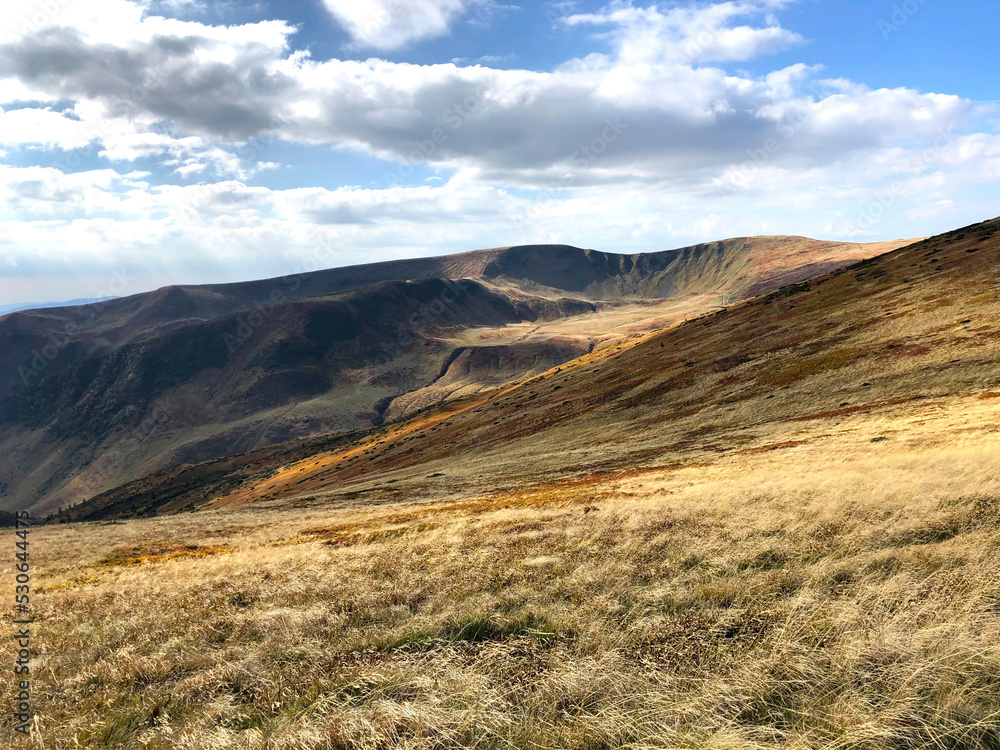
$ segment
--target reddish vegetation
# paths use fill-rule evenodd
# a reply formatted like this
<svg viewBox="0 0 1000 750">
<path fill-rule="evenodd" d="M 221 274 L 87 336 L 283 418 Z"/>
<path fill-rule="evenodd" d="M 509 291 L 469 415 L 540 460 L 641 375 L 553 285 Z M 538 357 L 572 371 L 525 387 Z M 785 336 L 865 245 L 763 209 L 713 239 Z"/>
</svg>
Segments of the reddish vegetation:
<svg viewBox="0 0 1000 750">
<path fill-rule="evenodd" d="M 804 415 L 792 418 L 786 421 L 793 422 L 799 422 L 830 418 L 870 411 L 888 406 L 892 406 L 911 402 L 926 398 L 926 396 L 920 395 L 914 395 L 853 406 L 821 412 Z"/>
</svg>

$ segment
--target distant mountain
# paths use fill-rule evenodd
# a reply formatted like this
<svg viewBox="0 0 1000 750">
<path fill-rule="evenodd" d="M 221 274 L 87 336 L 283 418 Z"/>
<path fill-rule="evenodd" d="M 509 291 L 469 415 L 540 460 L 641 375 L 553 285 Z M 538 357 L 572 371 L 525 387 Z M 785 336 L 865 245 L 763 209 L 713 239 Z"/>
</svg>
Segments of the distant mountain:
<svg viewBox="0 0 1000 750">
<path fill-rule="evenodd" d="M 168 287 L 148 293 L 88 305 L 15 312 L 0 318 L 0 459 L 5 467 L 0 489 L 2 507 L 46 511 L 76 502 L 143 475 L 175 465 L 200 462 L 312 436 L 363 429 L 405 416 L 431 404 L 505 386 L 644 332 L 659 329 L 723 304 L 757 294 L 896 248 L 904 242 L 864 245 L 824 242 L 797 237 L 738 238 L 657 253 L 620 255 L 559 245 L 506 247 L 432 258 L 386 262 L 238 284 Z"/>
<path fill-rule="evenodd" d="M 113 299 L 115 297 L 102 297 L 100 298 L 87 298 L 75 299 L 67 301 L 57 302 L 29 303 L 21 303 L 6 305 L 0 305 L 0 316 L 19 311 L 75 306 L 88 305 Z"/>
</svg>

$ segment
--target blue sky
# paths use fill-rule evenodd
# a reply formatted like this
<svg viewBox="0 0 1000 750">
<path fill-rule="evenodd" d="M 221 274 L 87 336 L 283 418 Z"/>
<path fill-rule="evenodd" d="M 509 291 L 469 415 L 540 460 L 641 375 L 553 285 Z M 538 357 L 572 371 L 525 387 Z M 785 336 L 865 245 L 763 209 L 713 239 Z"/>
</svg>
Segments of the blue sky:
<svg viewBox="0 0 1000 750">
<path fill-rule="evenodd" d="M 180 0 L 18 0 L 0 25 L 0 304 L 134 293 L 166 284 L 240 280 L 340 265 L 528 242 L 563 242 L 615 252 L 654 251 L 728 236 L 787 234 L 862 241 L 931 234 L 1000 214 L 1000 108 L 992 79 L 998 67 L 997 32 L 1000 9 L 994 2 L 759 0 L 720 2 L 507 2 L 496 0 L 300 0 L 296 3 Z"/>
</svg>

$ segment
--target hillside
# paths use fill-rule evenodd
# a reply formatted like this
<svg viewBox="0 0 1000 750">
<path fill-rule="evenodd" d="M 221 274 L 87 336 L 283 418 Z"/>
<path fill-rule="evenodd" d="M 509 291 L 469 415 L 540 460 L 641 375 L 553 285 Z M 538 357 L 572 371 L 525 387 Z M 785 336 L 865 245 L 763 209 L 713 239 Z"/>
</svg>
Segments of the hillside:
<svg viewBox="0 0 1000 750">
<path fill-rule="evenodd" d="M 430 406 L 399 421 L 348 434 L 323 436 L 152 475 L 78 506 L 52 523 L 33 530 L 36 635 L 47 649 L 34 688 L 47 697 L 38 713 L 39 742 L 47 747 L 328 750 L 334 748 L 521 750 L 812 748 L 994 750 L 1000 734 L 1000 377 L 995 369 L 1000 347 L 1000 219 L 951 232 L 668 328 L 608 345 L 521 382 Z M 446 368 L 457 383 L 474 364 L 471 356 Z M 0 712 L 13 713 L 15 690 L 1 690 Z M 16 640 L 5 640 L 0 655 L 14 661 Z M 12 597 L 14 562 L 0 576 Z"/>
<path fill-rule="evenodd" d="M 170 471 L 173 489 L 167 510 L 182 507 L 226 507 L 261 502 L 318 502 L 363 497 L 367 503 L 408 496 L 441 497 L 621 469 L 723 460 L 742 451 L 779 450 L 837 436 L 867 441 L 864 435 L 889 414 L 929 415 L 989 411 L 994 402 L 987 395 L 1000 390 L 993 364 L 1000 355 L 1000 295 L 996 294 L 1000 253 L 998 220 L 929 239 L 672 327 L 590 353 L 508 388 L 468 396 L 448 406 L 432 406 L 408 420 L 337 440 L 335 447 L 288 461 L 288 445 L 267 458 L 258 455 L 234 476 L 201 468 L 213 478 L 188 492 Z M 86 504 L 74 517 L 95 518 L 153 510 L 158 478 L 151 477 Z"/>
<path fill-rule="evenodd" d="M 509 247 L 435 258 L 389 262 L 237 284 L 170 288 L 91 305 L 16 313 L 0 318 L 0 455 L 8 469 L 0 486 L 3 507 L 53 511 L 143 475 L 180 464 L 195 463 L 310 436 L 368 428 L 444 400 L 472 395 L 538 374 L 582 355 L 750 294 L 755 294 L 899 245 L 849 245 L 789 237 L 735 239 L 646 255 L 618 255 L 562 246 Z"/>
</svg>

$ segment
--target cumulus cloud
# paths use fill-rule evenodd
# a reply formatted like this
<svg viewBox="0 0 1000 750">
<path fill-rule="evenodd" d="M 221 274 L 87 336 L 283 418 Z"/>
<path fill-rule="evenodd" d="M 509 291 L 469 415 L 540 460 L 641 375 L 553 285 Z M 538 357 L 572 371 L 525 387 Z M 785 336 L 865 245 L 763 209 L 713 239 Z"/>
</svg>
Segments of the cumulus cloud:
<svg viewBox="0 0 1000 750">
<path fill-rule="evenodd" d="M 463 16 L 472 6 L 490 4 L 485 0 L 323 0 L 324 5 L 330 13 L 348 32 L 357 46 L 386 50 L 398 49 L 414 42 L 442 36 L 448 33 L 453 23 Z"/>
<path fill-rule="evenodd" d="M 296 142 L 346 146 L 400 163 L 419 159 L 451 170 L 470 169 L 486 178 L 524 186 L 569 177 L 579 185 L 633 180 L 672 181 L 724 168 L 764 142 L 793 115 L 797 137 L 774 156 L 775 163 L 820 163 L 900 138 L 922 139 L 962 117 L 969 105 L 958 97 L 929 95 L 910 90 L 874 91 L 841 82 L 820 83 L 804 65 L 756 79 L 714 67 L 678 63 L 657 50 L 669 49 L 670 39 L 697 39 L 698 28 L 712 29 L 713 41 L 702 46 L 701 58 L 745 58 L 793 37 L 772 24 L 760 28 L 724 26 L 733 19 L 762 11 L 762 4 L 725 3 L 696 10 L 663 11 L 618 3 L 602 13 L 569 17 L 569 24 L 616 23 L 621 29 L 615 53 L 571 60 L 554 72 L 397 63 L 377 59 L 313 61 L 306 53 L 289 49 L 290 25 L 274 21 L 235 27 L 218 27 L 155 17 L 142 18 L 119 41 L 93 40 L 89 28 L 53 27 L 0 47 L 0 74 L 53 98 L 97 103 L 108 120 L 126 120 L 142 128 L 233 144 L 265 134 Z M 105 153 L 121 156 L 129 152 L 131 138 L 118 130 L 103 140 Z M 609 122 L 622 123 L 613 145 L 605 138 Z M 182 164 L 181 169 L 191 174 L 201 168 Z M 589 158 L 599 148 L 601 159 Z"/>
<path fill-rule="evenodd" d="M 757 76 L 725 67 L 802 42 L 774 16 L 785 4 L 777 0 L 747 0 L 682 7 L 616 2 L 595 13 L 568 15 L 562 30 L 588 30 L 602 38 L 602 48 L 546 71 L 369 60 L 315 60 L 292 44 L 295 27 L 276 20 L 232 26 L 162 17 L 159 5 L 121 0 L 56 0 L 59 10 L 32 26 L 15 20 L 0 44 L 0 160 L 35 148 L 63 151 L 89 147 L 115 168 L 73 173 L 81 159 L 60 170 L 0 166 L 0 264 L 12 274 L 73 266 L 73 274 L 98 258 L 141 265 L 171 261 L 185 268 L 254 263 L 254 276 L 289 271 L 283 264 L 318 245 L 337 248 L 326 265 L 396 254 L 410 255 L 552 239 L 612 250 L 650 250 L 725 233 L 816 232 L 817 226 L 836 236 L 925 233 L 905 228 L 905 219 L 923 220 L 945 206 L 983 207 L 997 191 L 982 190 L 956 201 L 967 185 L 994 186 L 1000 165 L 1000 140 L 994 132 L 973 132 L 975 104 L 957 96 L 823 78 L 821 68 L 797 64 Z M 245 184 L 255 173 L 279 167 L 269 149 L 280 140 L 319 149 L 346 149 L 391 161 L 377 189 L 304 187 L 279 191 Z M 446 32 L 481 4 L 461 0 L 407 2 L 364 44 L 385 50 Z M 873 192 L 896 182 L 907 185 L 878 228 L 860 226 L 856 216 Z M 389 8 L 388 1 L 325 2 L 358 42 L 369 11 Z M 437 169 L 442 184 L 415 187 L 405 184 L 418 165 Z M 138 160 L 155 160 L 162 169 L 159 185 L 133 170 Z M 69 246 L 75 254 L 54 260 L 48 249 Z"/>
<path fill-rule="evenodd" d="M 145 116 L 174 123 L 177 128 L 224 138 L 240 138 L 274 126 L 280 113 L 281 96 L 295 85 L 278 67 L 289 60 L 282 58 L 286 36 L 290 30 L 284 23 L 264 23 L 220 37 L 219 31 L 199 24 L 171 23 L 163 19 L 147 30 L 148 21 L 136 25 L 136 31 L 146 32 L 116 42 L 92 42 L 79 29 L 64 27 L 50 28 L 0 48 L 0 75 L 19 80 L 29 87 L 61 99 L 98 101 L 106 105 L 109 117 Z"/>
<path fill-rule="evenodd" d="M 765 0 L 761 2 L 726 2 L 693 7 L 679 6 L 664 11 L 657 6 L 637 7 L 629 0 L 617 0 L 599 13 L 568 15 L 562 22 L 570 26 L 611 27 L 604 35 L 613 42 L 618 60 L 629 64 L 656 62 L 691 63 L 748 60 L 804 41 L 799 34 L 785 29 L 769 14 L 786 4 L 787 0 Z M 764 26 L 734 25 L 733 20 L 766 16 Z"/>
</svg>

